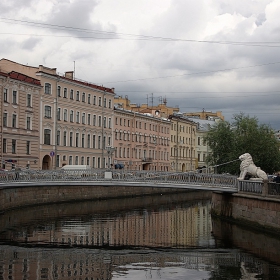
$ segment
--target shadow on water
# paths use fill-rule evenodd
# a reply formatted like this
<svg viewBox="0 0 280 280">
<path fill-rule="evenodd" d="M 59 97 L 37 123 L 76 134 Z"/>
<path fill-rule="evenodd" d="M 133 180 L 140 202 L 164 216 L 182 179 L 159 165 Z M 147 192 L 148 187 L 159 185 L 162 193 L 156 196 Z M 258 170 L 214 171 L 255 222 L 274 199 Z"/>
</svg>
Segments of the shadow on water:
<svg viewBox="0 0 280 280">
<path fill-rule="evenodd" d="M 24 208 L 6 212 L 0 215 L 0 279 L 133 279 L 137 280 L 148 279 L 257 279 L 280 279 L 279 240 L 218 220 L 212 220 L 210 213 L 211 203 L 211 193 L 203 192 L 189 192 L 180 194 L 94 201 L 58 204 Z"/>
</svg>

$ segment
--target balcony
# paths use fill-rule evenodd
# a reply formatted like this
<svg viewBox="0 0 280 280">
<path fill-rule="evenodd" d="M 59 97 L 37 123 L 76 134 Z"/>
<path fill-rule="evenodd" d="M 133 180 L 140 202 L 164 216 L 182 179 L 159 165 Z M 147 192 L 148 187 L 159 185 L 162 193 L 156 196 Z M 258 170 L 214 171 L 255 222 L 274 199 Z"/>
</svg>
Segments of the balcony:
<svg viewBox="0 0 280 280">
<path fill-rule="evenodd" d="M 144 157 L 143 159 L 142 157 L 142 162 L 147 162 L 145 163 L 151 162 L 154 160 L 150 157 Z"/>
</svg>

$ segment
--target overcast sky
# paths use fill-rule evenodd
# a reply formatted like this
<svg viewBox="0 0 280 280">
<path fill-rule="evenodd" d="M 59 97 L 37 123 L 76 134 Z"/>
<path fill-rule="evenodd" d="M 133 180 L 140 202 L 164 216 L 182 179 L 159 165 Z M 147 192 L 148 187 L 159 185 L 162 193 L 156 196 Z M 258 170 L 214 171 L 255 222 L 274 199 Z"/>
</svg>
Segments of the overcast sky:
<svg viewBox="0 0 280 280">
<path fill-rule="evenodd" d="M 181 112 L 206 111 L 221 111 L 228 121 L 232 121 L 233 114 L 243 112 L 251 117 L 257 117 L 260 123 L 265 123 L 276 129 L 280 129 L 280 18 L 280 0 L 143 0 L 139 1 L 123 0 L 0 0 L 0 43 L 1 57 L 32 66 L 42 65 L 53 68 L 62 73 L 75 69 L 75 77 L 87 81 L 115 89 L 117 95 L 126 96 L 135 104 L 147 103 L 157 105 L 161 99 L 166 98 L 168 106 L 178 106 Z"/>
</svg>

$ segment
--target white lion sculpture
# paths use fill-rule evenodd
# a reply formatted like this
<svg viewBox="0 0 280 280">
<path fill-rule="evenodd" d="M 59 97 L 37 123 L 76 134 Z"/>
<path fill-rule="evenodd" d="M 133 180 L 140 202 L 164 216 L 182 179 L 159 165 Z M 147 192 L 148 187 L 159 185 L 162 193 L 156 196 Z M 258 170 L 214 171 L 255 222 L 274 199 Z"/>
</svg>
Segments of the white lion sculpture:
<svg viewBox="0 0 280 280">
<path fill-rule="evenodd" d="M 239 177 L 238 179 L 243 181 L 246 175 L 247 174 L 248 174 L 254 177 L 264 180 L 268 180 L 268 177 L 266 173 L 254 164 L 253 160 L 250 154 L 248 153 L 244 153 L 246 154 L 242 154 L 239 158 L 241 160 L 240 169 L 241 172 Z"/>
</svg>

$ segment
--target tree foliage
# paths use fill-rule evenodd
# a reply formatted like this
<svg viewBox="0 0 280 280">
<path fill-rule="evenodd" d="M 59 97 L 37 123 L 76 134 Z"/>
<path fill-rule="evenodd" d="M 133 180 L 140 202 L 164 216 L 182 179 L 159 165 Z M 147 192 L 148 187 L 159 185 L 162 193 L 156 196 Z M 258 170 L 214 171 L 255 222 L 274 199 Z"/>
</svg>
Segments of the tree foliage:
<svg viewBox="0 0 280 280">
<path fill-rule="evenodd" d="M 250 153 L 253 159 L 254 163 L 266 172 L 271 174 L 280 170 L 280 158 L 279 143 L 277 139 L 275 138 L 273 130 L 267 125 L 259 124 L 257 118 L 251 118 L 242 113 L 234 115 L 232 123 L 224 121 L 218 122 L 215 126 L 211 127 L 205 139 L 212 152 L 207 159 L 208 163 L 213 166 L 217 166 L 217 172 L 222 173 L 239 174 L 240 161 L 233 161 L 239 158 L 240 155 L 246 153 Z"/>
</svg>

